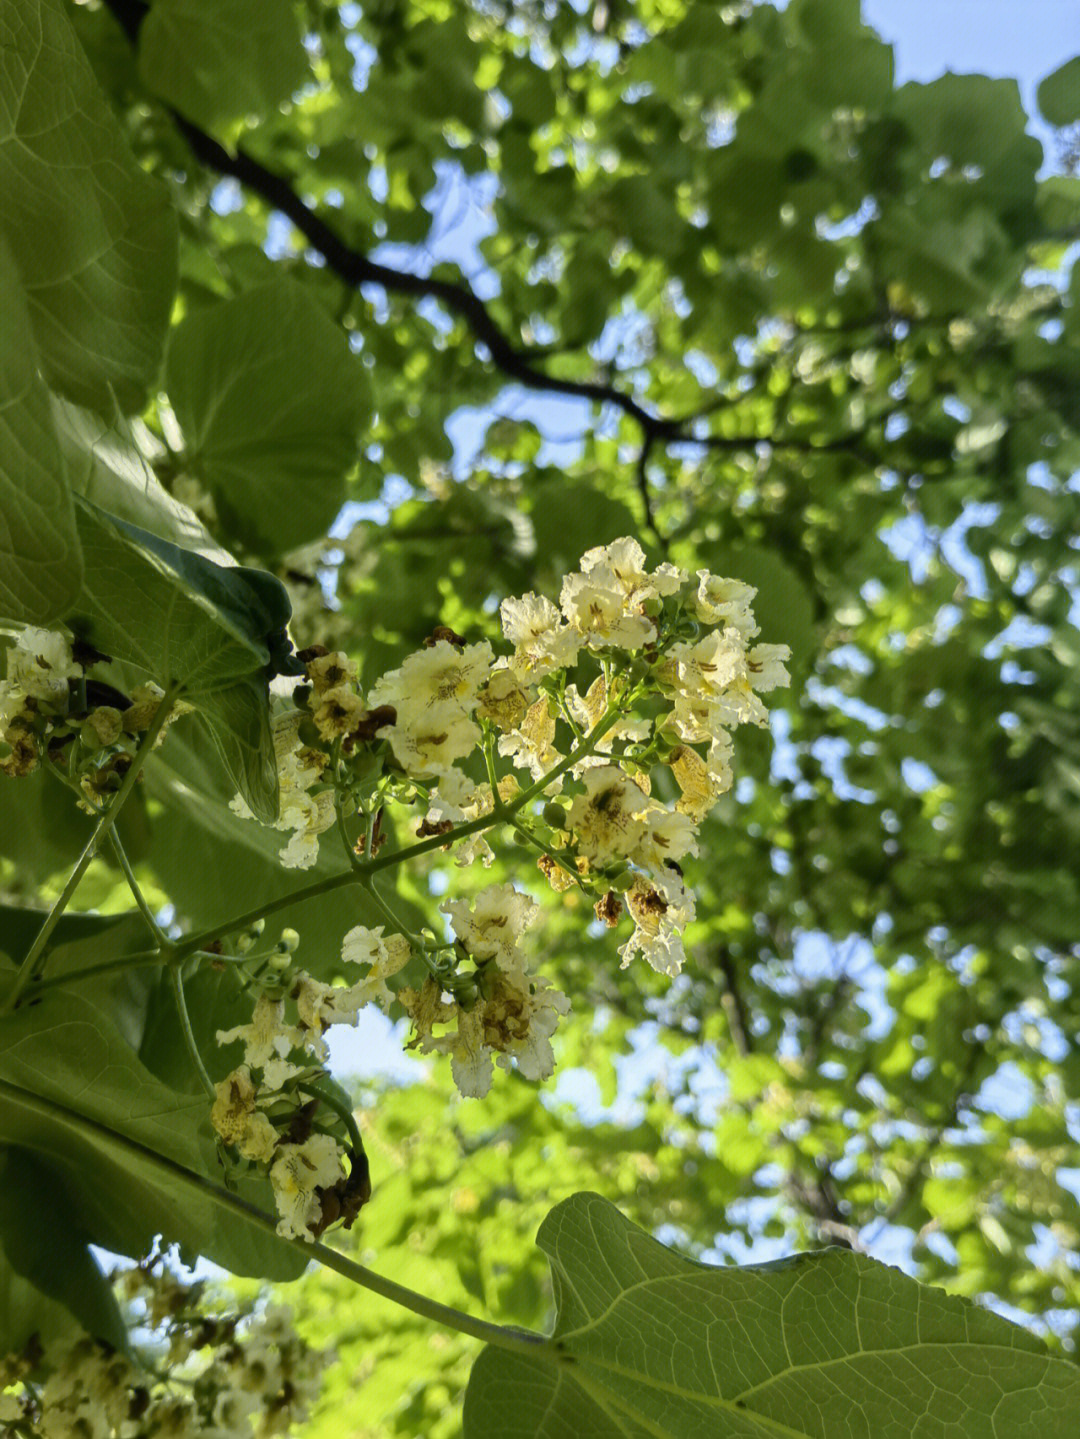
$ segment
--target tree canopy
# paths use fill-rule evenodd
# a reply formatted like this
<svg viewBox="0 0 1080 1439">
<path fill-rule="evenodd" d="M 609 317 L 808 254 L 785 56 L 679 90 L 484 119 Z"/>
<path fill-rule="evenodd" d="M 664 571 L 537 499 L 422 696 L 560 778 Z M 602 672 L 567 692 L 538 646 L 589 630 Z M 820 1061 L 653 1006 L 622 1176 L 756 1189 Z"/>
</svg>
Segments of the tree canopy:
<svg viewBox="0 0 1080 1439">
<path fill-rule="evenodd" d="M 36 1434 L 58 1344 L 138 1362 L 136 1291 L 105 1279 L 92 1246 L 138 1260 L 156 1237 L 292 1304 L 301 1336 L 337 1352 L 315 1383 L 271 1316 L 264 1327 L 317 1436 L 824 1435 L 1073 1435 L 1080 1415 L 1080 632 L 1075 624 L 1080 524 L 1080 57 L 1043 80 L 1037 104 L 1057 149 L 1033 139 L 1016 81 L 963 73 L 897 86 L 891 48 L 863 22 L 859 1 L 451 0 L 20 0 L 0 18 L 0 616 L 7 651 L 0 767 L 0 1331 L 13 1433 Z M 380 1004 L 425 1057 L 417 1079 L 346 1092 L 326 1073 L 324 1029 Z M 481 1319 L 443 1333 L 394 1284 Z M 174 1354 L 248 1331 L 220 1315 Z M 302 1151 L 315 1178 L 284 1180 L 281 1164 Z M 204 1408 L 232 1389 L 204 1379 Z M 428 691 L 438 724 L 413 714 Z"/>
</svg>

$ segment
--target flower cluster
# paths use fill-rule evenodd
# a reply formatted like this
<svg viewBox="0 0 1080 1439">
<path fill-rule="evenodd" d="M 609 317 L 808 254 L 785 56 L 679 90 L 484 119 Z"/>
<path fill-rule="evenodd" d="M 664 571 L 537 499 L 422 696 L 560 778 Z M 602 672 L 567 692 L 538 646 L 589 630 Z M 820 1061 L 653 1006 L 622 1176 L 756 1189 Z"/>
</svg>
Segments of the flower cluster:
<svg viewBox="0 0 1080 1439">
<path fill-rule="evenodd" d="M 386 980 L 401 970 L 410 957 L 411 945 L 402 935 L 383 935 L 383 927 L 356 926 L 345 935 L 342 946 L 342 964 L 365 966 L 367 973 L 351 985 L 326 984 L 293 964 L 290 957 L 299 937 L 289 930 L 266 964 L 258 953 L 251 956 L 253 1007 L 251 1022 L 217 1033 L 218 1044 L 244 1043 L 244 1060 L 218 1084 L 210 1119 L 222 1142 L 244 1160 L 269 1176 L 280 1218 L 277 1231 L 284 1237 L 314 1239 L 339 1218 L 349 1228 L 371 1193 L 362 1143 L 340 1098 L 328 1087 L 326 1031 L 333 1024 L 356 1024 L 359 1009 L 372 1001 L 387 1009 L 392 998 Z"/>
<path fill-rule="evenodd" d="M 458 946 L 467 953 L 471 968 L 456 970 L 449 1001 L 439 980 L 429 975 L 421 989 L 403 988 L 397 996 L 412 1020 L 413 1036 L 408 1047 L 450 1055 L 455 1084 L 464 1096 L 481 1098 L 491 1089 L 493 1052 L 501 1066 L 508 1069 L 512 1058 L 525 1078 L 543 1080 L 554 1072 L 554 1057 L 550 1041 L 560 1016 L 569 1012 L 569 1000 L 544 978 L 529 975 L 519 939 L 540 908 L 530 897 L 503 882 L 482 889 L 471 908 L 466 900 L 448 901 L 440 907 L 448 915 Z M 432 1029 L 452 1024 L 455 1029 L 435 1037 Z"/>
<path fill-rule="evenodd" d="M 278 827 L 292 832 L 282 863 L 305 867 L 316 860 L 319 836 L 336 822 L 360 878 L 368 872 L 385 837 L 384 814 L 419 813 L 415 844 L 402 849 L 400 858 L 442 846 L 460 866 L 493 861 L 487 830 L 512 824 L 516 840 L 536 848 L 538 867 L 556 892 L 574 887 L 591 898 L 598 921 L 615 928 L 627 914 L 634 927 L 619 949 L 624 968 L 638 955 L 664 975 L 675 976 L 685 961 L 684 932 L 696 913 L 683 865 L 699 853 L 699 825 L 732 784 L 733 728 L 768 721 L 760 695 L 787 683 L 787 646 L 758 643 L 751 586 L 702 570 L 693 575 L 668 562 L 650 569 L 640 544 L 628 537 L 588 551 L 562 582 L 558 603 L 535 592 L 502 600 L 499 618 L 511 651 L 498 659 L 488 639 L 472 642 L 442 626 L 416 651 L 361 692 L 350 656 L 314 646 L 300 654 L 307 674 L 274 729 L 282 798 Z M 464 1094 L 483 1095 L 491 1084 L 493 1057 L 535 1079 L 552 1073 L 551 1036 L 569 1001 L 528 970 L 519 940 L 536 904 L 509 884 L 484 888 L 471 911 L 462 899 L 444 904 L 453 938 L 399 938 L 429 971 L 397 995 L 413 1024 L 412 1048 L 449 1055 L 457 1084 Z M 324 1177 L 333 1165 L 324 1145 L 308 1156 Z M 356 986 L 324 1002 L 347 1014 Z M 266 1142 L 253 1132 L 234 1141 L 244 1153 Z M 350 837 L 347 824 L 355 814 L 362 831 Z M 235 812 L 250 814 L 238 797 Z"/>
<path fill-rule="evenodd" d="M 595 912 L 609 926 L 617 923 L 624 903 L 636 928 L 620 949 L 624 965 L 639 953 L 658 971 L 675 975 L 684 961 L 681 933 L 694 915 L 693 896 L 685 884 L 680 860 L 698 854 L 697 826 L 731 785 L 731 728 L 744 722 L 768 723 L 758 694 L 787 683 L 787 646 L 751 643 L 758 634 L 750 606 L 756 592 L 750 586 L 700 570 L 695 577 L 668 563 L 648 571 L 641 546 L 628 537 L 585 553 L 579 571 L 565 577 L 558 606 L 534 593 L 502 602 L 503 634 L 515 645 L 503 671 L 525 687 L 523 718 L 503 727 L 497 748 L 537 778 L 559 758 L 558 722 L 569 728 L 576 761 L 566 768 L 576 789 L 568 805 L 547 805 L 542 814 L 552 830 L 553 847 L 539 863 L 556 890 L 589 881 L 602 889 Z M 564 672 L 587 650 L 596 653 L 602 669 L 583 695 Z M 667 771 L 678 798 L 666 804 L 652 794 L 654 771 Z M 531 684 L 542 680 L 540 698 L 531 701 Z"/>
<path fill-rule="evenodd" d="M 295 1332 L 290 1309 L 278 1306 L 243 1312 L 208 1307 L 205 1283 L 184 1284 L 157 1257 L 112 1275 L 112 1282 L 133 1326 L 151 1334 L 145 1369 L 104 1344 L 85 1337 L 54 1350 L 8 1356 L 0 1365 L 0 1413 L 0 1432 L 32 1439 L 265 1439 L 288 1432 L 306 1419 L 321 1387 L 321 1373 L 332 1355 L 312 1348 Z"/>
<path fill-rule="evenodd" d="M 0 682 L 0 772 L 14 778 L 33 774 L 45 755 L 83 795 L 83 807 L 92 811 L 120 785 L 137 746 L 139 735 L 149 727 L 165 692 L 153 683 L 141 684 L 128 696 L 87 672 L 110 659 L 87 643 L 72 642 L 62 632 L 29 626 L 18 633 L 7 652 L 7 678 Z M 192 708 L 186 702 L 175 702 L 168 724 Z M 162 740 L 164 731 L 155 740 L 155 748 Z"/>
</svg>

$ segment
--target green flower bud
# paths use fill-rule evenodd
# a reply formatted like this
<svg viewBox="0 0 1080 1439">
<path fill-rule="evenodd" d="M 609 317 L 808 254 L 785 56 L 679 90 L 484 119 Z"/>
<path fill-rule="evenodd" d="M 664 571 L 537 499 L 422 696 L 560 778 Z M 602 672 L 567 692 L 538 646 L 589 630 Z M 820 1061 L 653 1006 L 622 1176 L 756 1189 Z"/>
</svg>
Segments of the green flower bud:
<svg viewBox="0 0 1080 1439">
<path fill-rule="evenodd" d="M 301 938 L 296 930 L 291 928 L 286 928 L 282 932 L 277 948 L 279 952 L 289 954 L 294 953 L 298 946 Z"/>
<path fill-rule="evenodd" d="M 550 800 L 543 808 L 542 815 L 544 822 L 553 828 L 562 830 L 568 827 L 568 813 L 564 807 Z"/>
<path fill-rule="evenodd" d="M 459 1007 L 467 1012 L 474 1008 L 479 998 L 479 988 L 475 978 L 471 976 L 459 976 L 455 981 L 452 987 L 454 998 Z"/>
</svg>

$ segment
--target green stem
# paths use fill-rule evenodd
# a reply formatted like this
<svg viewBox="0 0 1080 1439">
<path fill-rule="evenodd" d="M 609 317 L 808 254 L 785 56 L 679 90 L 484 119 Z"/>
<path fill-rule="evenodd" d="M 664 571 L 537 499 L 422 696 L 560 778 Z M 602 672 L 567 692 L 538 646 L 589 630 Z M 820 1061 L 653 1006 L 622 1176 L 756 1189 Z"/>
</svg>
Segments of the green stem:
<svg viewBox="0 0 1080 1439">
<path fill-rule="evenodd" d="M 302 1091 L 324 1103 L 334 1112 L 344 1125 L 348 1133 L 353 1150 L 363 1154 L 364 1148 L 355 1117 L 351 1109 L 341 1101 L 339 1097 L 323 1089 L 315 1082 L 300 1082 L 298 1086 Z"/>
<path fill-rule="evenodd" d="M 177 943 L 174 954 L 178 960 L 230 933 L 246 928 L 259 919 L 303 901 L 321 896 L 353 883 L 357 883 L 385 869 L 398 866 L 422 855 L 454 844 L 460 839 L 507 821 L 520 808 L 541 793 L 552 782 L 593 751 L 597 742 L 611 728 L 622 712 L 621 707 L 612 707 L 603 714 L 581 744 L 550 771 L 506 805 L 499 802 L 494 810 L 465 823 L 442 835 L 434 835 L 382 856 L 360 860 L 352 869 L 291 892 L 202 933 Z"/>
<path fill-rule="evenodd" d="M 274 1218 L 171 1159 L 85 1115 L 0 1079 L 0 1095 L 28 1113 L 70 1130 L 81 1139 L 96 1138 L 107 1151 L 153 1167 L 189 1193 L 196 1194 L 258 1230 L 342 1275 L 347 1279 L 435 1323 L 507 1350 L 559 1363 L 559 1350 L 540 1334 L 480 1320 L 409 1289 L 366 1268 L 324 1244 L 279 1237 Z"/>
<path fill-rule="evenodd" d="M 554 863 L 571 877 L 578 888 L 587 895 L 592 896 L 588 887 L 583 881 L 578 871 L 553 849 L 535 834 L 527 825 L 516 822 L 513 826 L 514 833 L 521 839 L 532 845 L 551 859 Z"/>
<path fill-rule="evenodd" d="M 85 980 L 152 966 L 178 962 L 170 955 L 157 949 L 138 952 L 41 981 L 34 986 L 34 997 L 52 989 L 74 984 Z M 220 964 L 244 964 L 253 959 L 251 955 L 221 955 L 211 952 L 194 951 L 186 954 L 185 959 L 197 958 Z"/>
<path fill-rule="evenodd" d="M 114 829 L 109 829 L 109 840 L 136 904 L 159 946 L 165 952 L 170 951 L 173 945 L 158 924 L 155 916 L 142 892 L 119 838 Z"/>
<path fill-rule="evenodd" d="M 335 809 L 336 825 L 347 860 L 351 868 L 356 868 L 359 862 L 348 837 L 345 825 L 345 818 L 339 805 L 335 799 Z"/>
<path fill-rule="evenodd" d="M 491 790 L 493 807 L 499 801 L 498 781 L 494 758 L 494 753 L 496 742 L 494 732 L 490 731 L 485 735 L 483 750 L 489 785 Z"/>
<path fill-rule="evenodd" d="M 201 1083 L 208 1097 L 213 1101 L 217 1098 L 216 1089 L 206 1070 L 193 1032 L 184 994 L 181 966 L 175 963 L 170 966 L 169 977 L 185 1041 Z"/>
<path fill-rule="evenodd" d="M 120 811 L 133 791 L 145 762 L 174 705 L 176 691 L 174 686 L 162 699 L 128 769 L 121 786 L 108 808 L 98 821 L 79 859 L 16 975 L 3 1012 L 11 1012 L 17 1005 L 28 984 L 42 972 L 48 940 L 67 907 L 94 856 L 101 841 L 111 829 Z"/>
</svg>

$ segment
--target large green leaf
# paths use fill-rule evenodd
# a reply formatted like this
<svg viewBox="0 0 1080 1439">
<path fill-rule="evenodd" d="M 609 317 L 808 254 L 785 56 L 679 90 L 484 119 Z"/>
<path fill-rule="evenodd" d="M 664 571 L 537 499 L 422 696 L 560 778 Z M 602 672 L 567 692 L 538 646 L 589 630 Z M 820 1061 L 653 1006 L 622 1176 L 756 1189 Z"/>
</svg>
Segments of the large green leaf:
<svg viewBox="0 0 1080 1439">
<path fill-rule="evenodd" d="M 76 496 L 78 525 L 87 561 L 87 579 L 69 622 L 74 630 L 109 655 L 139 670 L 158 683 L 180 682 L 185 697 L 198 708 L 239 791 L 256 814 L 273 821 L 277 814 L 277 780 L 270 734 L 268 685 L 265 670 L 271 654 L 265 641 L 279 629 L 289 606 L 280 585 L 270 575 L 224 567 L 112 516 Z"/>
<path fill-rule="evenodd" d="M 1080 119 L 1080 55 L 1071 59 L 1042 80 L 1038 88 L 1037 97 L 1039 108 L 1045 118 L 1054 126 L 1067 126 Z"/>
<path fill-rule="evenodd" d="M 187 1195 L 179 1203 L 173 1175 L 153 1160 L 159 1154 L 217 1185 L 222 1181 L 204 1094 L 179 1093 L 156 1078 L 116 1027 L 107 1008 L 73 984 L 72 990 L 52 990 L 0 1021 L 0 1141 L 30 1150 L 65 1178 L 79 1226 L 98 1245 L 136 1257 L 146 1252 L 155 1233 L 181 1245 L 187 1256 L 203 1255 L 236 1272 L 283 1278 L 294 1278 L 303 1269 L 303 1258 L 209 1200 Z M 256 1193 L 264 1210 L 273 1210 L 268 1184 L 248 1184 L 246 1198 Z"/>
<path fill-rule="evenodd" d="M 49 393 L 38 372 L 39 361 L 23 287 L 4 236 L 0 233 L 0 502 L 0 617 L 44 626 L 63 616 L 77 597 L 82 579 L 82 561 L 63 458 L 50 411 Z"/>
<path fill-rule="evenodd" d="M 185 438 L 189 467 L 210 490 L 226 529 L 255 550 L 267 553 L 286 551 L 326 533 L 344 499 L 345 474 L 357 455 L 357 433 L 366 378 L 360 363 L 350 355 L 343 334 L 312 296 L 295 282 L 282 279 L 189 315 L 170 339 L 166 365 L 166 386 Z"/>
<path fill-rule="evenodd" d="M 88 1333 L 119 1349 L 127 1347 L 127 1332 L 112 1289 L 88 1247 L 92 1237 L 83 1231 L 77 1218 L 77 1207 L 59 1174 L 30 1152 L 19 1148 L 0 1148 L 0 1243 L 13 1270 L 42 1295 L 68 1309 Z M 26 1340 L 17 1323 L 11 1333 L 5 1332 L 0 1313 L 0 1353 L 8 1353 Z M 47 1209 L 48 1223 L 42 1223 L 43 1209 Z"/>
<path fill-rule="evenodd" d="M 140 410 L 158 370 L 176 282 L 178 226 L 165 188 L 137 165 L 77 41 L 60 0 L 25 0 L 4 7 L 0 20 L 0 221 L 28 296 L 30 315 L 47 381 L 68 398 L 104 412 Z"/>
<path fill-rule="evenodd" d="M 536 1239 L 550 1261 L 557 1308 L 554 1334 L 533 1358 L 488 1346 L 474 1366 L 465 1402 L 466 1439 L 721 1439 L 835 1439 L 926 1439 L 946 1433 L 966 1439 L 1071 1439 L 1080 1413 L 1080 1368 L 1049 1353 L 1038 1338 L 967 1301 L 919 1284 L 898 1271 L 850 1251 L 831 1249 L 746 1268 L 702 1266 L 673 1252 L 627 1221 L 614 1206 L 595 1194 L 577 1194 L 552 1209 Z"/>
<path fill-rule="evenodd" d="M 225 122 L 249 116 L 267 117 L 303 83 L 308 67 L 291 0 L 215 0 L 209 7 L 200 0 L 155 0 L 139 34 L 139 66 L 141 77 L 151 91 L 190 119 L 213 128 Z"/>
</svg>

